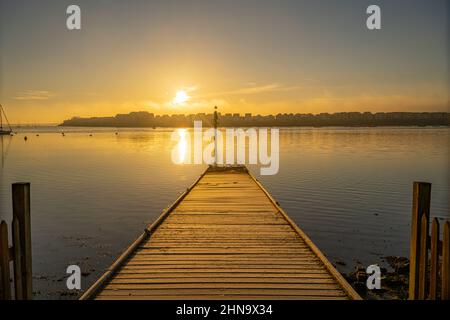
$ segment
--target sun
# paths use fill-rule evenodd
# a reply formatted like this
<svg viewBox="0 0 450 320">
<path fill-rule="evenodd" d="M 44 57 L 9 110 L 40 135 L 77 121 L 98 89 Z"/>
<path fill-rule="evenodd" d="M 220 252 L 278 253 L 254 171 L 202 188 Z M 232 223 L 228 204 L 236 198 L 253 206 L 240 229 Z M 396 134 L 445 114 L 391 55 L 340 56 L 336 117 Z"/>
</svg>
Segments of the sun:
<svg viewBox="0 0 450 320">
<path fill-rule="evenodd" d="M 189 99 L 190 98 L 186 92 L 187 91 L 182 90 L 178 90 L 180 91 L 177 91 L 175 96 L 173 99 L 173 104 L 176 105 L 180 105 L 186 103 Z"/>
</svg>

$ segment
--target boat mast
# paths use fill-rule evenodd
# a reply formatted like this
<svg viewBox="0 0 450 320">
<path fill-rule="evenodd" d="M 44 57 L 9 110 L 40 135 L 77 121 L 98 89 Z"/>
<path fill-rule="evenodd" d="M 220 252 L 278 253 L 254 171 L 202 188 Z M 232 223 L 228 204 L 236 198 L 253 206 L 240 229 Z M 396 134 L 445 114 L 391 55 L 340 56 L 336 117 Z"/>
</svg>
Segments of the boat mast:
<svg viewBox="0 0 450 320">
<path fill-rule="evenodd" d="M 1 104 L 0 105 L 0 131 L 3 131 L 3 115 L 4 115 L 7 125 L 8 125 L 9 131 L 12 131 L 11 127 L 5 112 Z"/>
</svg>

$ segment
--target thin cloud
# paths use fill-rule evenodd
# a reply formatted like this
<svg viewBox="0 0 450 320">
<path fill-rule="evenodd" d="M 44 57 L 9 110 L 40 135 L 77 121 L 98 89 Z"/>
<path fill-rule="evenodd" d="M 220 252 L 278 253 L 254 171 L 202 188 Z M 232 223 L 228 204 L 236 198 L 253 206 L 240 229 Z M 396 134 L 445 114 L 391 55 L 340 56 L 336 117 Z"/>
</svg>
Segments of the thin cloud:
<svg viewBox="0 0 450 320">
<path fill-rule="evenodd" d="M 47 100 L 54 96 L 52 92 L 44 90 L 28 90 L 20 93 L 12 99 L 21 100 Z"/>
<path fill-rule="evenodd" d="M 282 84 L 276 83 L 269 83 L 271 84 L 259 85 L 253 84 L 249 86 L 244 87 L 233 90 L 218 92 L 206 94 L 201 96 L 202 97 L 220 96 L 235 95 L 250 95 L 263 93 L 288 91 L 299 90 L 302 86 L 287 86 Z"/>
</svg>

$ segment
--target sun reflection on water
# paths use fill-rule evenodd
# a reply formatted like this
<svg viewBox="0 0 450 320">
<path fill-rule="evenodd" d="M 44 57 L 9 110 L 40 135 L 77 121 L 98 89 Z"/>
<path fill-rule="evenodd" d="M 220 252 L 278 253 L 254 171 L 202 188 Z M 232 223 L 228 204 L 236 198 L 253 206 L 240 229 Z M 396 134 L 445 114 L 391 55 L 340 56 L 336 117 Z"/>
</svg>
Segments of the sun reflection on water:
<svg viewBox="0 0 450 320">
<path fill-rule="evenodd" d="M 178 134 L 179 136 L 179 140 L 177 148 L 178 156 L 178 164 L 182 164 L 185 163 L 187 156 L 188 148 L 187 129 L 177 129 Z"/>
</svg>

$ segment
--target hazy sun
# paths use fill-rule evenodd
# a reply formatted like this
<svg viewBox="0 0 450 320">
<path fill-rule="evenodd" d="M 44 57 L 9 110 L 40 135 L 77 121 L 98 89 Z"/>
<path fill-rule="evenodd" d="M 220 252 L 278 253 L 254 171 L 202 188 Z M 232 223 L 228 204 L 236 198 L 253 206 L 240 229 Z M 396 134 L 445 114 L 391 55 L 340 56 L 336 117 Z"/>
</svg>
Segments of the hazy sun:
<svg viewBox="0 0 450 320">
<path fill-rule="evenodd" d="M 173 99 L 173 104 L 175 105 L 179 105 L 184 103 L 188 101 L 190 97 L 187 94 L 184 90 L 178 90 L 174 98 Z"/>
</svg>

